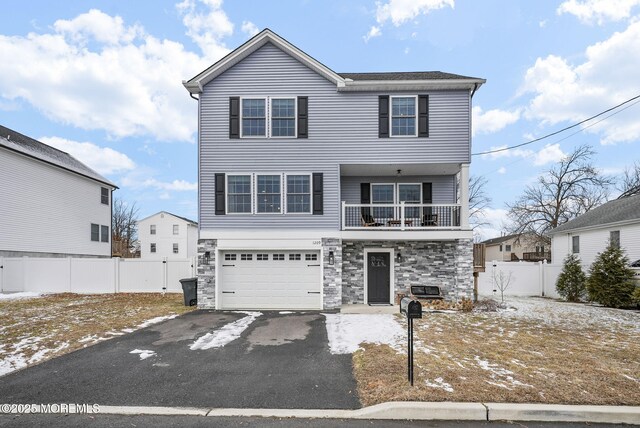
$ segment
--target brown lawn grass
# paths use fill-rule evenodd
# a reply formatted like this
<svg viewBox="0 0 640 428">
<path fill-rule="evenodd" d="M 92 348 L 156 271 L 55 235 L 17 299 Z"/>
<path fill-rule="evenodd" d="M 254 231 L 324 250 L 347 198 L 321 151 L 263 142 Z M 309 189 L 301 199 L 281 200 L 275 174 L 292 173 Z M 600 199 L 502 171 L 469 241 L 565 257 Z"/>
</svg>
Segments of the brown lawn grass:
<svg viewBox="0 0 640 428">
<path fill-rule="evenodd" d="M 122 329 L 134 329 L 143 322 L 156 317 L 184 313 L 193 309 L 183 305 L 182 294 L 134 293 L 83 295 L 64 293 L 28 299 L 4 300 L 0 301 L 0 346 L 0 364 L 4 359 L 17 355 L 29 365 L 123 334 Z M 16 349 L 17 344 L 21 349 Z"/>
<path fill-rule="evenodd" d="M 407 356 L 386 345 L 365 344 L 354 355 L 354 369 L 360 397 L 364 405 L 371 405 L 387 401 L 431 401 L 537 403 L 610 405 L 640 405 L 640 337 L 634 328 L 601 328 L 591 325 L 549 325 L 535 320 L 503 317 L 489 313 L 456 313 L 452 314 L 430 314 L 414 322 L 416 347 L 415 356 L 415 385 L 412 389 L 407 382 Z M 453 391 L 447 391 L 440 386 L 447 383 Z"/>
</svg>

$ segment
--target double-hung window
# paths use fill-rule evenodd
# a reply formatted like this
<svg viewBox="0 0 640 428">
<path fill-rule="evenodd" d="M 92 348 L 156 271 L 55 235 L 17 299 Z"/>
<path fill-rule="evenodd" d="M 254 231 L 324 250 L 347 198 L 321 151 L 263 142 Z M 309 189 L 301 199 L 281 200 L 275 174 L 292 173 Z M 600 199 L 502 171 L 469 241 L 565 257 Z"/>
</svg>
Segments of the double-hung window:
<svg viewBox="0 0 640 428">
<path fill-rule="evenodd" d="M 281 213 L 281 175 L 256 175 L 256 208 L 258 213 Z"/>
<path fill-rule="evenodd" d="M 416 115 L 416 111 L 417 97 L 413 96 L 391 96 L 391 113 L 390 117 L 391 127 L 391 136 L 417 136 Z"/>
<path fill-rule="evenodd" d="M 395 201 L 395 184 L 371 184 L 371 202 L 374 204 L 387 204 L 392 205 Z M 394 219 L 394 206 L 386 207 L 375 206 L 373 209 L 373 217 L 377 219 Z"/>
<path fill-rule="evenodd" d="M 252 205 L 251 201 L 252 197 L 251 186 L 251 175 L 227 175 L 227 213 L 252 213 Z"/>
<path fill-rule="evenodd" d="M 572 253 L 575 254 L 579 254 L 580 252 L 580 237 L 578 236 L 573 236 L 572 239 Z"/>
<path fill-rule="evenodd" d="M 272 98 L 270 115 L 271 119 L 271 128 L 270 133 L 272 137 L 296 137 L 296 102 L 295 98 Z"/>
<path fill-rule="evenodd" d="M 101 227 L 101 242 L 105 242 L 108 243 L 109 241 L 109 226 L 103 225 Z"/>
<path fill-rule="evenodd" d="M 610 231 L 610 245 L 614 247 L 615 248 L 620 248 L 620 231 L 618 230 L 616 231 Z"/>
<path fill-rule="evenodd" d="M 267 116 L 266 99 L 262 98 L 243 98 L 241 110 L 242 112 L 242 137 L 264 137 L 267 135 L 266 130 Z"/>
<path fill-rule="evenodd" d="M 98 242 L 99 242 L 100 238 L 100 225 L 96 224 L 91 224 L 91 241 Z"/>
<path fill-rule="evenodd" d="M 287 213 L 311 213 L 311 194 L 310 175 L 286 175 L 286 209 Z"/>
<path fill-rule="evenodd" d="M 413 204 L 420 204 L 422 201 L 422 191 L 421 184 L 404 184 L 400 183 L 402 184 L 398 184 L 398 202 L 405 202 L 406 205 Z M 416 219 L 420 218 L 420 208 L 416 207 L 405 207 L 405 218 L 410 219 Z"/>
<path fill-rule="evenodd" d="M 104 187 L 101 187 L 101 203 L 107 205 L 109 204 L 109 189 Z"/>
</svg>

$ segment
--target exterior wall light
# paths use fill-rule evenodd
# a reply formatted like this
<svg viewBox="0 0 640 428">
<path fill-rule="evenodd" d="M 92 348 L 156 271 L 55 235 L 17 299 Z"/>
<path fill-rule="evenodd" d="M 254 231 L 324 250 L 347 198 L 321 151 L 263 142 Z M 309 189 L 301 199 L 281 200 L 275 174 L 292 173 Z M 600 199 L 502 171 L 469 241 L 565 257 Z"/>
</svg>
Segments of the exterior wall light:
<svg viewBox="0 0 640 428">
<path fill-rule="evenodd" d="M 329 260 L 328 258 L 329 265 L 334 265 L 335 261 L 334 253 L 333 251 L 329 251 Z"/>
<path fill-rule="evenodd" d="M 402 256 L 400 252 L 399 251 L 396 257 L 396 261 L 397 263 L 401 263 L 402 261 Z"/>
<path fill-rule="evenodd" d="M 204 264 L 207 265 L 210 263 L 210 252 L 208 251 L 207 250 L 204 254 Z"/>
</svg>

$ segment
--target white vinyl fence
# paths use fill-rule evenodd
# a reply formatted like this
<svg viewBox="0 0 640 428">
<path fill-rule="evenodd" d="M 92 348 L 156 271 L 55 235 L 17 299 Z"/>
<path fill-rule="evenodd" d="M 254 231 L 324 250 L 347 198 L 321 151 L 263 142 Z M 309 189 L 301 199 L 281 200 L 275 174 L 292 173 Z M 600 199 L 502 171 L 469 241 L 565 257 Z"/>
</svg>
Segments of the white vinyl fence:
<svg viewBox="0 0 640 428">
<path fill-rule="evenodd" d="M 505 296 L 543 296 L 557 298 L 561 297 L 557 294 L 555 287 L 556 281 L 562 269 L 562 265 L 552 265 L 541 262 L 488 262 L 486 265 L 486 271 L 479 274 L 478 283 L 478 292 L 480 296 L 489 297 L 494 295 L 499 298 L 500 291 L 495 282 L 494 277 L 499 278 L 500 272 L 503 272 L 505 278 L 511 275 L 511 280 L 509 285 L 504 292 Z"/>
<path fill-rule="evenodd" d="M 108 259 L 76 258 L 41 258 L 22 257 L 18 258 L 0 258 L 0 292 L 40 292 L 105 293 L 130 292 L 182 292 L 179 280 L 196 276 L 196 258 L 171 260 L 152 260 L 112 258 Z"/>
</svg>

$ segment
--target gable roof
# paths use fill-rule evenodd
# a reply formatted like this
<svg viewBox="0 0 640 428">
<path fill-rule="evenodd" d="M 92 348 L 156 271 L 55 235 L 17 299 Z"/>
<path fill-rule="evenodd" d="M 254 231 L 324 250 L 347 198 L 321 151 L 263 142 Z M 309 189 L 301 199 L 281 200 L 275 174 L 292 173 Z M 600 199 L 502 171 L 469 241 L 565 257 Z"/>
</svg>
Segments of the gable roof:
<svg viewBox="0 0 640 428">
<path fill-rule="evenodd" d="M 496 245 L 515 238 L 518 237 L 518 234 L 510 234 L 512 235 L 507 235 L 499 237 L 488 239 L 484 241 L 481 242 L 481 244 L 490 245 Z"/>
<path fill-rule="evenodd" d="M 194 225 L 198 225 L 198 223 L 185 217 L 179 216 L 175 214 L 165 211 L 162 211 L 155 213 L 137 221 L 137 223 L 150 219 L 150 218 L 163 213 L 174 217 L 185 221 Z"/>
<path fill-rule="evenodd" d="M 600 206 L 595 208 L 580 216 L 551 230 L 548 234 L 551 235 L 562 232 L 568 232 L 576 230 L 595 228 L 608 225 L 622 223 L 640 223 L 640 194 L 610 201 Z"/>
<path fill-rule="evenodd" d="M 437 71 L 425 72 L 393 72 L 371 73 L 337 73 L 301 50 L 271 30 L 266 28 L 252 38 L 200 73 L 187 81 L 182 81 L 185 88 L 192 94 L 197 94 L 202 92 L 205 85 L 268 43 L 272 44 L 336 85 L 338 91 L 402 90 L 449 89 L 471 89 L 475 90 L 487 80 Z"/>
<path fill-rule="evenodd" d="M 119 188 L 114 184 L 69 154 L 6 127 L 0 125 L 0 146 L 27 156 L 66 170 L 99 182 L 115 189 Z"/>
</svg>

